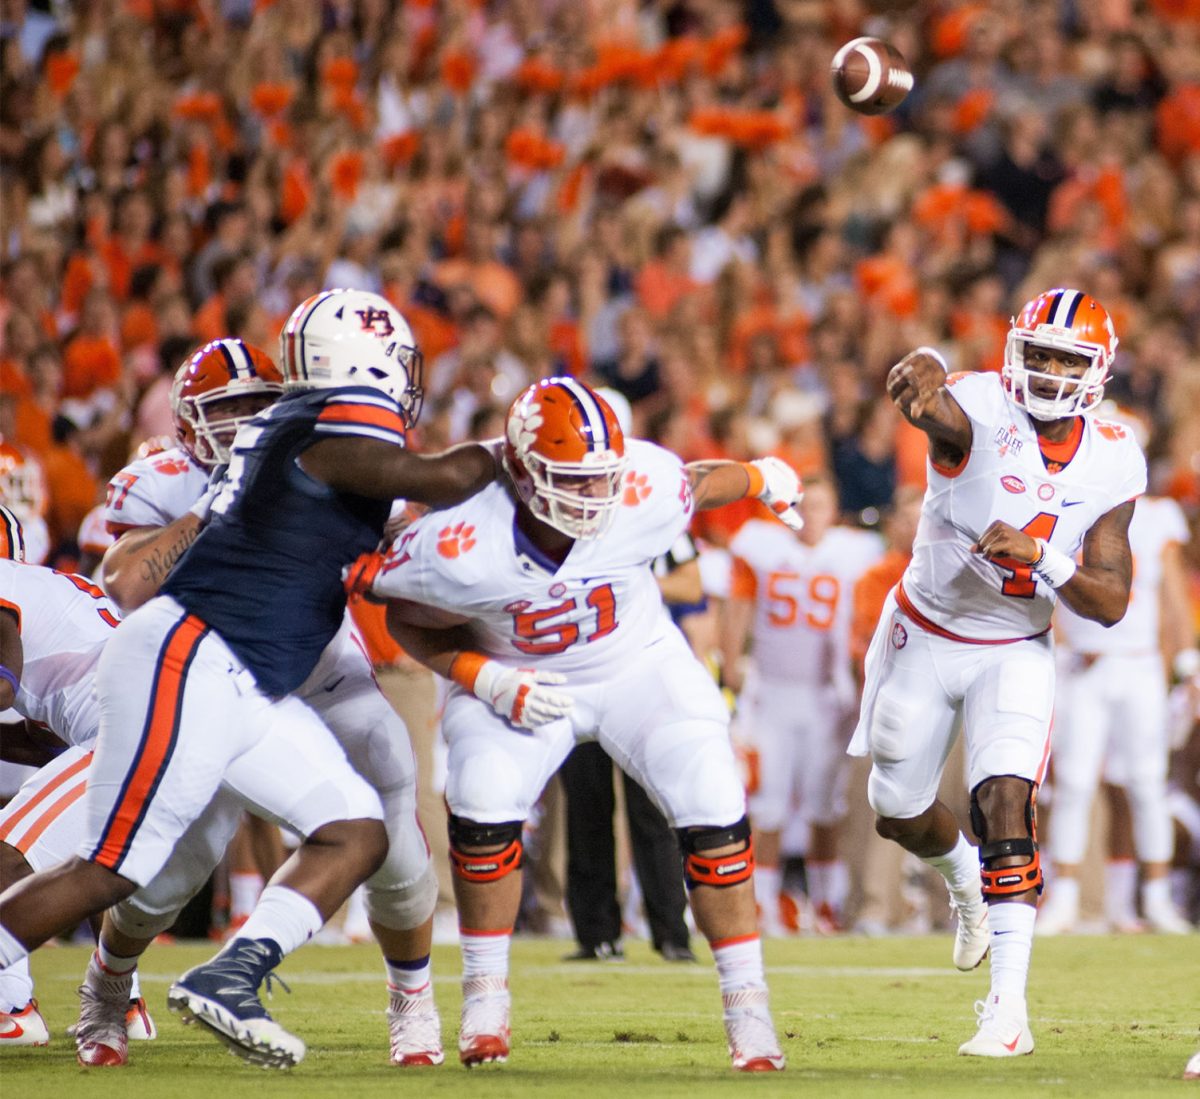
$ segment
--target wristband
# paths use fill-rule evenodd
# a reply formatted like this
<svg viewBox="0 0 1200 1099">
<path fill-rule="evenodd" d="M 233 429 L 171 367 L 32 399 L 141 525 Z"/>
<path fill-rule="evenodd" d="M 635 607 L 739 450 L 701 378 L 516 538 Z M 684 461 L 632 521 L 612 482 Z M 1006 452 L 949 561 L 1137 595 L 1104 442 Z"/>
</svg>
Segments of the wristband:
<svg viewBox="0 0 1200 1099">
<path fill-rule="evenodd" d="M 449 678 L 454 682 L 465 689 L 475 693 L 476 682 L 484 666 L 489 662 L 487 658 L 477 653 L 466 651 L 459 653 L 452 662 L 449 671 Z"/>
<path fill-rule="evenodd" d="M 1068 582 L 1077 570 L 1076 562 L 1069 556 L 1051 546 L 1043 539 L 1034 539 L 1039 548 L 1039 556 L 1029 567 L 1052 588 L 1058 589 Z"/>
<path fill-rule="evenodd" d="M 4 665 L 0 665 L 0 680 L 5 680 L 13 687 L 14 694 L 20 691 L 20 681 L 16 674 Z"/>
<path fill-rule="evenodd" d="M 1179 651 L 1175 656 L 1173 662 L 1173 669 L 1175 677 L 1181 681 L 1192 679 L 1200 672 L 1200 650 L 1193 647 Z"/>
<path fill-rule="evenodd" d="M 760 498 L 766 487 L 764 475 L 759 468 L 750 463 L 741 463 L 741 468 L 747 473 L 749 484 L 744 498 Z"/>
</svg>

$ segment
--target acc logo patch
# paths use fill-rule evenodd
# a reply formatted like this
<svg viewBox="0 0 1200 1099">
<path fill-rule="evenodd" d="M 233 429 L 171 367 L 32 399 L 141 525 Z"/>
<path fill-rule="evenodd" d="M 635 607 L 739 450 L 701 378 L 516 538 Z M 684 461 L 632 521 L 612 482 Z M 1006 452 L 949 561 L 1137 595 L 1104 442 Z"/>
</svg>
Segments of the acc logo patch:
<svg viewBox="0 0 1200 1099">
<path fill-rule="evenodd" d="M 908 636 L 907 632 L 903 624 L 899 622 L 894 622 L 891 633 L 891 643 L 895 649 L 902 649 L 907 644 Z"/>
<path fill-rule="evenodd" d="M 527 610 L 532 605 L 530 600 L 517 600 L 503 607 L 503 611 L 508 614 L 518 614 Z"/>
<path fill-rule="evenodd" d="M 1001 478 L 1001 483 L 1005 490 L 1014 494 L 1021 494 L 1026 491 L 1026 487 L 1023 481 L 1019 477 L 1012 475 L 1006 475 Z"/>
</svg>

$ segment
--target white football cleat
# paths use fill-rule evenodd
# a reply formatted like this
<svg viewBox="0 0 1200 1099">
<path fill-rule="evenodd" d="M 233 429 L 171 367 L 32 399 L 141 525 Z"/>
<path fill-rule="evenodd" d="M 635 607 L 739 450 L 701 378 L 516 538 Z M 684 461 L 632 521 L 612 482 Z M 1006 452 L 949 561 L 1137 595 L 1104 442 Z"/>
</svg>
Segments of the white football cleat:
<svg viewBox="0 0 1200 1099">
<path fill-rule="evenodd" d="M 1034 1040 L 1025 1014 L 1005 1013 L 995 994 L 990 994 L 987 1001 L 976 1001 L 975 1008 L 978 1019 L 978 1031 L 974 1037 L 960 1046 L 958 1051 L 959 1055 L 997 1058 L 1025 1055 L 1033 1052 Z"/>
<path fill-rule="evenodd" d="M 31 999 L 20 1011 L 0 1012 L 0 1048 L 11 1046 L 45 1046 L 51 1041 L 48 1027 L 38 1008 L 36 1000 Z"/>
<path fill-rule="evenodd" d="M 1145 922 L 1149 930 L 1160 933 L 1173 934 L 1190 934 L 1194 929 L 1187 919 L 1182 915 L 1169 898 L 1146 901 L 1144 907 Z"/>
<path fill-rule="evenodd" d="M 431 989 L 418 996 L 402 996 L 392 989 L 387 1016 L 390 1038 L 390 1062 L 405 1067 L 441 1065 L 444 1060 L 440 1020 Z"/>
<path fill-rule="evenodd" d="M 1183 1075 L 1183 1079 L 1188 1080 L 1200 1080 L 1200 1052 L 1197 1052 L 1189 1061 L 1186 1066 Z"/>
<path fill-rule="evenodd" d="M 157 1036 L 157 1028 L 148 1011 L 144 997 L 129 1001 L 125 1016 L 127 1037 L 131 1041 L 147 1041 L 154 1040 Z"/>
<path fill-rule="evenodd" d="M 990 944 L 990 931 L 987 904 L 979 893 L 979 898 L 967 904 L 958 902 L 952 894 L 949 899 L 950 907 L 957 921 L 953 951 L 953 963 L 960 971 L 971 971 L 979 966 L 988 952 Z"/>
<path fill-rule="evenodd" d="M 1074 931 L 1079 919 L 1078 900 L 1061 891 L 1056 891 L 1052 884 L 1044 901 L 1039 905 L 1034 928 L 1034 935 L 1044 937 L 1053 936 Z"/>
<path fill-rule="evenodd" d="M 768 1007 L 768 990 L 764 987 L 751 987 L 723 994 L 723 1017 L 733 1069 L 744 1072 L 782 1071 L 785 1067 L 786 1060 L 781 1050 Z"/>
<path fill-rule="evenodd" d="M 510 1028 L 509 1021 L 511 998 L 505 976 L 486 976 L 463 979 L 463 998 L 459 1042 L 460 1061 L 469 1068 L 486 1063 L 505 1063 L 510 1051 Z"/>
</svg>

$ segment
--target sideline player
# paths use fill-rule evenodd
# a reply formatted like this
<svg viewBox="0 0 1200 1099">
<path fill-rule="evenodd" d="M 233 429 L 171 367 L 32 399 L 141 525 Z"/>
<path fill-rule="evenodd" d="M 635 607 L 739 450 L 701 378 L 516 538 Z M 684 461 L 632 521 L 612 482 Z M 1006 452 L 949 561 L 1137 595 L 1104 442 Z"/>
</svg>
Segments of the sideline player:
<svg viewBox="0 0 1200 1099">
<path fill-rule="evenodd" d="M 404 318 L 378 295 L 335 289 L 310 298 L 293 313 L 281 337 L 287 394 L 241 429 L 209 523 L 180 560 L 159 594 L 128 617 L 104 650 L 97 678 L 102 728 L 86 796 L 90 837 L 73 861 L 20 883 L 0 896 L 0 962 L 11 964 L 59 930 L 124 899 L 154 879 L 182 834 L 204 812 L 223 782 L 270 818 L 287 822 L 306 839 L 264 892 L 255 913 L 217 958 L 192 970 L 170 988 L 169 1006 L 204 1024 L 243 1056 L 277 1067 L 297 1063 L 305 1046 L 269 1018 L 256 989 L 280 960 L 311 936 L 359 884 L 381 867 L 389 848 L 379 795 L 351 766 L 325 723 L 295 695 L 345 621 L 341 569 L 378 543 L 395 496 L 438 505 L 460 502 L 494 480 L 497 465 L 490 450 L 472 444 L 428 458 L 407 453 L 402 440 L 419 415 L 421 361 Z M 116 958 L 117 973 L 129 974 L 129 958 Z"/>
<path fill-rule="evenodd" d="M 1057 694 L 1053 754 L 1053 809 L 1048 846 L 1054 865 L 1048 893 L 1039 910 L 1035 931 L 1042 936 L 1072 930 L 1079 916 L 1079 871 L 1087 844 L 1091 805 L 1107 761 L 1109 780 L 1126 790 L 1133 827 L 1133 843 L 1143 875 L 1142 906 L 1146 924 L 1155 931 L 1181 934 L 1193 930 L 1171 901 L 1169 875 L 1175 841 L 1167 793 L 1169 741 L 1166 669 L 1178 654 L 1191 650 L 1192 638 L 1181 546 L 1188 541 L 1187 523 L 1177 503 L 1167 498 L 1142 497 L 1128 529 L 1134 568 L 1128 614 L 1108 631 L 1065 607 L 1056 617 L 1062 678 Z M 1133 882 L 1119 909 L 1135 912 Z"/>
<path fill-rule="evenodd" d="M 456 509 L 423 517 L 395 542 L 389 554 L 360 564 L 361 586 L 390 599 L 389 625 L 407 651 L 453 682 L 442 725 L 450 749 L 446 795 L 464 967 L 459 1056 L 466 1065 L 506 1060 L 509 1053 L 508 951 L 520 896 L 523 822 L 542 788 L 578 741 L 595 740 L 646 790 L 679 834 L 693 913 L 714 951 L 724 1005 L 724 1020 L 734 1068 L 770 1072 L 785 1066 L 769 1012 L 753 893 L 753 846 L 728 731 L 728 713 L 712 679 L 666 613 L 649 563 L 670 548 L 695 511 L 755 496 L 792 524 L 799 479 L 777 459 L 685 465 L 673 454 L 645 441 L 625 441 L 611 408 L 589 388 L 569 378 L 551 378 L 527 388 L 514 403 L 506 418 L 505 479 Z"/>
<path fill-rule="evenodd" d="M 0 711 L 11 707 L 28 721 L 40 723 L 60 737 L 68 746 L 29 778 L 0 813 L 0 889 L 71 856 L 85 828 L 83 796 L 88 769 L 99 727 L 99 710 L 92 691 L 102 646 L 111 638 L 119 620 L 115 609 L 97 586 L 84 578 L 24 562 L 24 528 L 14 512 L 0 505 Z M 51 1035 L 36 1005 L 27 958 L 0 972 L 0 1047 L 48 1044 Z M 117 1022 L 131 1039 L 151 1039 L 157 1033 L 135 984 L 117 1007 Z"/>
<path fill-rule="evenodd" d="M 863 572 L 883 554 L 878 535 L 835 525 L 838 498 L 828 480 L 808 479 L 800 511 L 805 527 L 796 535 L 778 524 L 754 519 L 741 526 L 730 545 L 733 561 L 732 587 L 722 639 L 722 664 L 726 686 L 742 692 L 741 658 L 749 638 L 753 668 L 742 696 L 742 729 L 758 753 L 759 789 L 748 799 L 755 836 L 755 884 L 765 935 L 786 933 L 779 912 L 781 884 L 780 837 L 791 813 L 803 816 L 811 835 L 805 862 L 810 900 L 819 928 L 839 929 L 846 892 L 846 872 L 838 851 L 839 824 L 845 812 L 846 746 L 857 696 L 848 649 L 853 587 Z"/>
<path fill-rule="evenodd" d="M 1055 681 L 1050 616 L 1058 597 L 1083 616 L 1111 626 L 1125 614 L 1132 577 L 1127 531 L 1136 499 L 1146 488 L 1146 461 L 1128 428 L 1089 417 L 1101 399 L 1118 342 L 1109 315 L 1100 303 L 1078 290 L 1055 289 L 1026 303 L 1008 333 L 1002 374 L 947 374 L 939 353 L 920 347 L 891 369 L 887 390 L 905 417 L 929 436 L 929 482 L 912 562 L 889 598 L 868 650 L 861 716 L 849 751 L 873 759 L 867 791 L 881 833 L 924 859 L 945 877 L 959 918 L 953 957 L 958 968 L 970 970 L 991 952 L 991 990 L 978 1006 L 979 1032 L 959 1049 L 961 1055 L 1002 1057 L 1033 1052 L 1025 994 L 1041 875 L 1033 803 L 1047 763 Z M 973 827 L 982 844 L 976 853 L 935 793 L 959 717 L 964 729 Z M 1082 545 L 1082 565 L 1072 558 Z"/>
</svg>

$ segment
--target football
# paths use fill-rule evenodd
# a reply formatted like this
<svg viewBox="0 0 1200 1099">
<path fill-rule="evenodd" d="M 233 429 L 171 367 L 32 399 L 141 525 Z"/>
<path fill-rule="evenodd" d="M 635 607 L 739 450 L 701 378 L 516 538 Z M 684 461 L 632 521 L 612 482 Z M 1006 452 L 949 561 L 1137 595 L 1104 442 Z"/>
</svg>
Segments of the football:
<svg viewBox="0 0 1200 1099">
<path fill-rule="evenodd" d="M 877 38 L 859 37 L 846 43 L 835 53 L 831 67 L 833 86 L 840 100 L 848 107 L 862 114 L 877 115 L 895 108 L 904 100 L 913 87 L 913 76 L 901 54 L 889 44 Z"/>
</svg>

